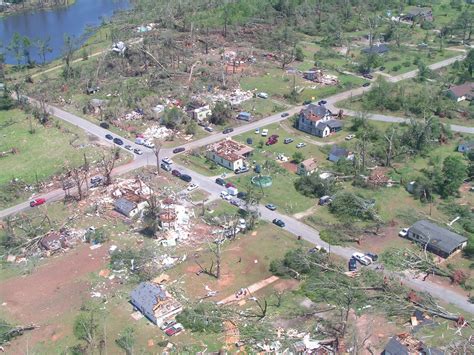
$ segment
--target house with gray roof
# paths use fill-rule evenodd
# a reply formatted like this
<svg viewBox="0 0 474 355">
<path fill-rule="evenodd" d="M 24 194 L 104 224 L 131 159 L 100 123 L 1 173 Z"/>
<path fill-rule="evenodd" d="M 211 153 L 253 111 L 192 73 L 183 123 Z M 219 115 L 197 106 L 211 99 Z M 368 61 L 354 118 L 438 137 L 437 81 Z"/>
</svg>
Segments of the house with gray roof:
<svg viewBox="0 0 474 355">
<path fill-rule="evenodd" d="M 150 282 L 142 282 L 130 293 L 130 301 L 132 305 L 154 324 L 159 325 L 163 324 L 167 320 L 173 317 L 182 311 L 182 305 L 177 301 L 165 290 L 163 286 Z"/>
<path fill-rule="evenodd" d="M 135 216 L 138 212 L 138 207 L 136 203 L 128 200 L 124 198 L 120 198 L 114 201 L 114 209 L 118 212 L 126 216 L 127 217 L 131 217 Z"/>
<path fill-rule="evenodd" d="M 337 162 L 341 159 L 352 160 L 354 159 L 354 154 L 342 147 L 335 145 L 334 144 L 328 156 L 328 160 L 332 162 Z"/>
<path fill-rule="evenodd" d="M 390 48 L 385 44 L 380 43 L 373 45 L 373 46 L 362 49 L 362 52 L 368 55 L 371 54 L 375 54 L 382 55 L 390 51 Z"/>
<path fill-rule="evenodd" d="M 308 106 L 301 110 L 296 124 L 296 128 L 304 132 L 323 138 L 341 130 L 344 127 L 342 121 L 336 119 L 332 119 L 332 113 L 323 105 L 308 104 Z"/>
<path fill-rule="evenodd" d="M 413 224 L 409 229 L 407 234 L 407 238 L 420 244 L 429 251 L 444 258 L 448 257 L 455 252 L 464 248 L 467 246 L 467 238 L 426 220 L 420 220 Z"/>
</svg>

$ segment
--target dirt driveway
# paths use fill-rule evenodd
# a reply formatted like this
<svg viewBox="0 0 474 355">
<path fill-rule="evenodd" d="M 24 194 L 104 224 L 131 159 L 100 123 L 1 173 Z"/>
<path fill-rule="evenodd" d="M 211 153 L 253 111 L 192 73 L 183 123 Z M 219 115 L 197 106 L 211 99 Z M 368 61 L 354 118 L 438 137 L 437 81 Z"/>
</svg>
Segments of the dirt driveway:
<svg viewBox="0 0 474 355">
<path fill-rule="evenodd" d="M 29 275 L 22 277 L 16 277 L 5 281 L 0 288 L 0 303 L 3 311 L 19 324 L 23 325 L 33 323 L 40 328 L 28 333 L 28 342 L 30 348 L 39 341 L 54 341 L 66 333 L 70 333 L 71 329 L 67 329 L 61 319 L 73 315 L 79 308 L 85 299 L 90 298 L 90 285 L 87 279 L 87 274 L 99 270 L 107 263 L 108 249 L 106 245 L 91 251 L 88 245 L 82 245 L 64 254 L 53 258 Z M 13 342 L 11 347 L 7 348 L 7 352 L 13 354 L 20 354 L 25 352 L 26 334 Z"/>
</svg>

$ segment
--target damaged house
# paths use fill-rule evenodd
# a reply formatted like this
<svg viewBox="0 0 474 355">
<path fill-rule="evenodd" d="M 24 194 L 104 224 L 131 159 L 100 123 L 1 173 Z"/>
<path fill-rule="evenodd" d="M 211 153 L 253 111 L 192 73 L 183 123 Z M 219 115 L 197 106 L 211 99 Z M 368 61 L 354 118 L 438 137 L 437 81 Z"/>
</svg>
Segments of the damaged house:
<svg viewBox="0 0 474 355">
<path fill-rule="evenodd" d="M 183 309 L 181 304 L 177 301 L 165 290 L 163 286 L 150 282 L 142 282 L 131 292 L 130 299 L 131 304 L 153 323 L 157 325 L 161 325 L 168 319 L 180 313 Z"/>
<path fill-rule="evenodd" d="M 226 139 L 219 142 L 212 144 L 207 147 L 207 158 L 217 164 L 234 171 L 243 167 L 244 167 L 244 162 L 251 153 L 253 149 L 243 144 L 237 142 L 231 139 Z"/>
<path fill-rule="evenodd" d="M 321 105 L 310 104 L 301 111 L 298 117 L 297 126 L 296 128 L 304 132 L 323 138 L 342 130 L 343 125 L 342 121 L 332 118 L 332 114 L 325 106 Z"/>
</svg>

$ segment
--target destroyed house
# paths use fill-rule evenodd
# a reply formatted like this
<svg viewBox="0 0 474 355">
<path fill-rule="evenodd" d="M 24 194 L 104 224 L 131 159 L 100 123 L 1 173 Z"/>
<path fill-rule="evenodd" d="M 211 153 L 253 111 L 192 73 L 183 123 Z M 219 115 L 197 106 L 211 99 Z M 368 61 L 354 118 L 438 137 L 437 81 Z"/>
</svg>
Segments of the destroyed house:
<svg viewBox="0 0 474 355">
<path fill-rule="evenodd" d="M 435 348 L 429 348 L 421 341 L 416 339 L 411 335 L 407 333 L 403 333 L 392 337 L 387 344 L 381 354 L 384 355 L 441 355 L 445 353 Z"/>
<path fill-rule="evenodd" d="M 349 151 L 345 148 L 334 145 L 331 150 L 328 157 L 328 160 L 332 162 L 337 162 L 341 159 L 349 160 L 353 160 L 354 158 L 354 154 Z"/>
<path fill-rule="evenodd" d="M 237 142 L 231 139 L 226 139 L 219 142 L 212 144 L 207 147 L 207 158 L 217 164 L 234 171 L 238 169 L 243 167 L 245 159 L 249 156 L 253 149 L 243 144 Z"/>
<path fill-rule="evenodd" d="M 166 320 L 181 312 L 182 308 L 181 304 L 172 298 L 163 287 L 151 282 L 142 282 L 131 292 L 130 301 L 132 305 L 154 324 L 161 325 Z"/>
<path fill-rule="evenodd" d="M 448 97 L 458 102 L 466 100 L 470 101 L 474 100 L 474 83 L 468 83 L 470 82 L 459 85 L 452 86 L 448 89 L 447 93 Z"/>
<path fill-rule="evenodd" d="M 385 44 L 377 44 L 363 49 L 362 48 L 362 52 L 368 55 L 372 54 L 376 54 L 381 55 L 386 53 L 389 52 L 390 48 Z"/>
<path fill-rule="evenodd" d="M 114 209 L 118 212 L 128 217 L 132 217 L 138 213 L 138 207 L 136 203 L 128 200 L 124 198 L 118 198 L 114 203 Z"/>
<path fill-rule="evenodd" d="M 304 132 L 320 137 L 326 137 L 333 133 L 340 131 L 342 129 L 343 125 L 341 121 L 332 118 L 332 114 L 325 106 L 321 105 L 310 104 L 305 108 L 301 110 L 298 119 L 296 128 Z"/>
<path fill-rule="evenodd" d="M 446 258 L 456 251 L 464 248 L 467 244 L 467 238 L 439 226 L 431 222 L 424 220 L 420 220 L 411 226 L 408 231 L 407 238 L 422 245 L 424 247 L 429 251 L 442 257 Z"/>
<path fill-rule="evenodd" d="M 402 17 L 403 20 L 412 21 L 419 19 L 429 21 L 433 21 L 433 18 L 432 9 L 428 7 L 413 7 L 415 8 L 411 8 L 407 14 L 403 16 Z"/>
</svg>

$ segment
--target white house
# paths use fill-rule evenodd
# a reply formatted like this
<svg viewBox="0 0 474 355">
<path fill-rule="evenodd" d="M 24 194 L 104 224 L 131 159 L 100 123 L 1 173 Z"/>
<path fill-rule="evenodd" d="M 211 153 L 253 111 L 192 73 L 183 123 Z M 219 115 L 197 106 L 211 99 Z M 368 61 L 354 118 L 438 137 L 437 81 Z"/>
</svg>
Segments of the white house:
<svg viewBox="0 0 474 355">
<path fill-rule="evenodd" d="M 237 142 L 229 138 L 216 143 L 212 144 L 207 147 L 207 158 L 217 164 L 234 171 L 244 166 L 244 162 L 253 150 L 253 149 L 243 144 Z"/>
<path fill-rule="evenodd" d="M 192 110 L 191 113 L 192 118 L 199 122 L 204 121 L 206 121 L 212 114 L 212 112 L 208 104 L 205 106 L 199 107 Z"/>
</svg>

